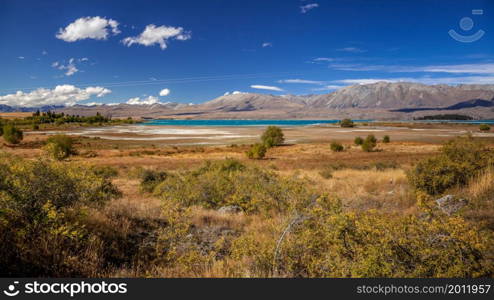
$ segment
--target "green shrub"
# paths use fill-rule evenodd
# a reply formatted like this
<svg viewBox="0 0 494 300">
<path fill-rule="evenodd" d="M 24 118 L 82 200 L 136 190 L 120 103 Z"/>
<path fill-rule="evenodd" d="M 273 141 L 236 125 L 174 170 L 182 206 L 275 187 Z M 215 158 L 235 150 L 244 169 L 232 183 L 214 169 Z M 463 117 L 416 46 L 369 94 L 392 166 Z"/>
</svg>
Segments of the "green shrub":
<svg viewBox="0 0 494 300">
<path fill-rule="evenodd" d="M 3 127 L 3 136 L 4 140 L 10 144 L 17 144 L 21 142 L 23 138 L 23 133 L 21 130 L 10 124 L 8 124 Z"/>
<path fill-rule="evenodd" d="M 330 145 L 331 150 L 334 152 L 340 152 L 344 151 L 344 148 L 342 144 L 337 142 L 332 142 Z"/>
<path fill-rule="evenodd" d="M 344 119 L 340 121 L 340 126 L 346 128 L 351 128 L 355 126 L 354 122 L 350 119 Z"/>
<path fill-rule="evenodd" d="M 362 145 L 364 141 L 361 137 L 356 137 L 354 140 L 354 144 L 358 146 Z"/>
<path fill-rule="evenodd" d="M 333 177 L 332 172 L 333 171 L 332 168 L 328 167 L 325 168 L 319 172 L 320 176 L 324 178 L 325 179 L 329 179 Z"/>
<path fill-rule="evenodd" d="M 387 135 L 384 136 L 382 141 L 384 142 L 382 143 L 390 143 L 390 137 Z"/>
<path fill-rule="evenodd" d="M 361 146 L 363 151 L 368 152 L 372 152 L 376 146 L 377 144 L 377 140 L 374 135 L 368 135 L 364 141 Z"/>
<path fill-rule="evenodd" d="M 471 137 L 460 138 L 450 141 L 442 146 L 441 153 L 433 157 L 424 160 L 418 163 L 414 169 L 410 172 L 409 177 L 411 184 L 418 190 L 423 191 L 431 195 L 441 194 L 450 188 L 467 184 L 468 180 L 494 163 L 494 154 L 492 150 L 480 142 L 475 140 Z"/>
<path fill-rule="evenodd" d="M 119 172 L 118 171 L 116 168 L 109 166 L 92 166 L 91 169 L 94 174 L 101 177 L 110 179 L 111 178 L 117 177 Z"/>
<path fill-rule="evenodd" d="M 266 146 L 265 146 L 262 144 L 257 143 L 257 144 L 252 145 L 248 151 L 247 150 L 246 154 L 249 159 L 262 159 L 264 158 L 267 151 Z"/>
<path fill-rule="evenodd" d="M 70 155 L 77 154 L 73 146 L 73 139 L 66 135 L 53 135 L 55 136 L 50 136 L 47 140 L 46 146 L 44 148 L 53 158 L 57 160 L 61 160 L 70 156 Z"/>
<path fill-rule="evenodd" d="M 98 207 L 111 199 L 120 196 L 119 192 L 108 179 L 97 175 L 89 167 L 82 165 L 69 165 L 56 162 L 30 161 L 2 155 L 0 161 L 0 244 L 0 276 L 36 276 L 57 277 L 90 276 L 95 274 L 91 273 L 95 264 L 100 264 L 95 246 L 97 237 L 91 235 L 81 223 L 87 207 Z"/>
<path fill-rule="evenodd" d="M 261 138 L 262 143 L 265 147 L 270 148 L 276 146 L 282 145 L 284 142 L 284 135 L 281 128 L 276 126 L 268 126 L 262 135 Z"/>
<path fill-rule="evenodd" d="M 488 124 L 481 124 L 479 127 L 480 130 L 483 131 L 490 131 L 491 128 L 490 127 Z"/>
<path fill-rule="evenodd" d="M 169 174 L 164 181 L 155 188 L 154 193 L 166 202 L 173 201 L 185 206 L 198 205 L 215 209 L 227 205 L 237 205 L 247 212 L 285 211 L 298 205 L 306 205 L 312 198 L 313 192 L 307 189 L 302 181 L 278 176 L 271 171 L 263 170 L 253 167 L 248 167 L 235 160 L 229 159 L 222 161 L 208 162 L 196 170 Z"/>
<path fill-rule="evenodd" d="M 143 170 L 139 177 L 140 177 L 141 183 L 140 185 L 142 190 L 146 192 L 152 192 L 157 185 L 164 181 L 167 177 L 167 173 L 163 171 L 157 171 L 146 169 L 144 170 Z"/>
<path fill-rule="evenodd" d="M 248 232 L 233 242 L 232 256 L 236 261 L 251 261 L 250 271 L 255 270 L 265 276 L 272 274 L 283 277 L 363 277 L 367 278 L 406 277 L 416 278 L 429 277 L 477 277 L 490 276 L 493 267 L 492 256 L 494 241 L 492 231 L 484 231 L 460 218 L 454 217 L 435 217 L 431 220 L 405 215 L 385 215 L 375 212 L 365 212 L 357 214 L 345 211 L 340 201 L 320 197 L 315 205 L 299 212 L 298 217 L 288 220 L 286 224 L 271 235 L 258 238 L 259 232 Z"/>
</svg>

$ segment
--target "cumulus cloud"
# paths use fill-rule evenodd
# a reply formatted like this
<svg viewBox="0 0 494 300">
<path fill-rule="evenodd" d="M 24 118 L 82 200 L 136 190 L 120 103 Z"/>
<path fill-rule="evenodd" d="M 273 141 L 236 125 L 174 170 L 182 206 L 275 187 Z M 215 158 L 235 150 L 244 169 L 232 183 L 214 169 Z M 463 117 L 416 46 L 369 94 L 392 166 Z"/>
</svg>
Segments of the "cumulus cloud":
<svg viewBox="0 0 494 300">
<path fill-rule="evenodd" d="M 100 106 L 104 104 L 100 102 L 91 102 L 89 103 L 85 103 L 80 105 L 89 106 Z"/>
<path fill-rule="evenodd" d="M 274 45 L 270 42 L 266 42 L 262 43 L 262 45 L 263 48 L 269 47 L 271 47 Z"/>
<path fill-rule="evenodd" d="M 71 76 L 78 72 L 79 71 L 75 64 L 75 60 L 74 58 L 70 58 L 68 64 L 64 65 L 64 64 L 58 62 L 54 62 L 52 65 L 52 67 L 60 70 L 65 70 L 65 75 L 67 76 Z"/>
<path fill-rule="evenodd" d="M 280 92 L 284 90 L 280 88 L 275 86 L 258 85 L 251 85 L 250 87 L 254 89 L 258 89 L 274 91 L 280 91 Z"/>
<path fill-rule="evenodd" d="M 138 44 L 146 46 L 150 46 L 158 44 L 162 50 L 167 49 L 167 42 L 172 39 L 183 41 L 187 40 L 191 38 L 190 32 L 186 32 L 182 27 L 162 26 L 158 27 L 152 24 L 146 26 L 145 30 L 141 34 L 137 36 L 124 38 L 122 41 L 124 45 L 129 47 L 134 44 Z"/>
<path fill-rule="evenodd" d="M 117 21 L 96 16 L 97 17 L 86 17 L 80 18 L 71 23 L 63 29 L 61 27 L 56 35 L 57 38 L 63 40 L 67 42 L 74 42 L 80 40 L 87 39 L 106 40 L 110 32 L 114 35 L 120 33 L 118 27 L 119 23 Z"/>
<path fill-rule="evenodd" d="M 166 89 L 162 89 L 159 94 L 161 96 L 165 96 L 169 95 L 170 91 L 168 88 L 164 88 Z"/>
<path fill-rule="evenodd" d="M 102 97 L 112 92 L 110 90 L 99 86 L 82 89 L 72 85 L 58 85 L 53 89 L 40 88 L 28 93 L 22 91 L 18 91 L 14 94 L 8 94 L 0 97 L 0 104 L 23 107 L 38 107 L 48 105 L 73 105 L 81 101 L 87 100 L 94 96 L 98 97 Z"/>
<path fill-rule="evenodd" d="M 301 12 L 302 13 L 304 14 L 310 11 L 311 10 L 316 8 L 319 7 L 319 4 L 315 3 L 310 3 L 312 4 L 308 4 L 306 5 L 300 6 Z"/>
<path fill-rule="evenodd" d="M 150 105 L 160 103 L 159 99 L 157 97 L 153 96 L 149 96 L 149 97 L 142 99 L 139 97 L 130 98 L 126 103 L 132 105 Z"/>
</svg>

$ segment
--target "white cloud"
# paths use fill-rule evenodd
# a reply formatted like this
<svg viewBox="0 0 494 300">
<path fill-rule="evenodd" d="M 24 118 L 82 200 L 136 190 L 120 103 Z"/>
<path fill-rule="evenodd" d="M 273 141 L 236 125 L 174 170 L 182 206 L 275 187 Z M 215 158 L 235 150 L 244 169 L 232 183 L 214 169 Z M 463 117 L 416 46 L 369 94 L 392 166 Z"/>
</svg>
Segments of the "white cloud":
<svg viewBox="0 0 494 300">
<path fill-rule="evenodd" d="M 90 60 L 86 57 L 82 57 L 84 58 L 80 58 L 79 61 L 82 62 L 88 61 Z"/>
<path fill-rule="evenodd" d="M 462 73 L 485 74 L 494 74 L 494 63 L 489 63 L 485 64 L 470 64 L 450 65 L 428 66 L 423 68 L 422 72 L 433 72 L 456 73 Z"/>
<path fill-rule="evenodd" d="M 448 84 L 452 85 L 461 84 L 492 84 L 494 81 L 494 76 L 462 76 L 440 77 L 420 76 L 422 77 L 408 77 L 386 78 L 374 78 L 352 79 L 335 80 L 334 83 L 351 84 L 371 84 L 379 82 L 412 82 L 425 84 L 429 85 L 438 84 Z"/>
<path fill-rule="evenodd" d="M 22 59 L 21 60 L 25 58 L 24 56 L 18 56 L 18 59 Z"/>
<path fill-rule="evenodd" d="M 89 106 L 100 106 L 104 104 L 100 102 L 91 102 L 89 103 L 85 103 L 80 105 Z"/>
<path fill-rule="evenodd" d="M 231 92 L 227 92 L 222 96 L 234 95 L 243 94 L 247 94 L 244 92 L 238 91 L 235 91 Z"/>
<path fill-rule="evenodd" d="M 333 60 L 335 59 L 331 58 L 323 57 L 319 57 L 312 60 L 318 62 L 324 61 L 327 62 L 335 61 Z"/>
<path fill-rule="evenodd" d="M 280 88 L 275 86 L 258 85 L 251 85 L 250 87 L 254 89 L 260 89 L 274 91 L 280 91 L 280 92 L 284 90 Z"/>
<path fill-rule="evenodd" d="M 53 89 L 40 88 L 27 93 L 18 90 L 15 94 L 11 94 L 0 96 L 0 104 L 3 104 L 11 106 L 28 107 L 35 107 L 49 105 L 73 105 L 81 101 L 87 100 L 94 96 L 98 97 L 102 97 L 112 92 L 111 90 L 101 87 L 88 87 L 84 89 L 78 88 L 72 85 L 58 85 Z"/>
<path fill-rule="evenodd" d="M 120 33 L 118 27 L 119 23 L 115 20 L 102 18 L 102 17 L 97 16 L 95 17 L 86 17 L 80 18 L 76 20 L 72 23 L 65 27 L 64 29 L 60 28 L 58 34 L 56 34 L 56 37 L 67 42 L 74 42 L 80 40 L 87 39 L 106 40 L 110 32 L 114 35 Z"/>
<path fill-rule="evenodd" d="M 362 53 L 368 51 L 360 48 L 354 47 L 346 47 L 344 48 L 337 49 L 337 51 L 340 51 L 352 53 Z"/>
<path fill-rule="evenodd" d="M 271 47 L 274 45 L 270 42 L 266 42 L 262 43 L 262 45 L 263 48 L 269 47 Z"/>
<path fill-rule="evenodd" d="M 379 82 L 394 82 L 403 81 L 399 79 L 390 79 L 380 78 L 378 79 L 369 78 L 365 79 L 346 79 L 334 81 L 337 82 L 345 84 L 359 84 L 363 85 L 367 84 L 371 84 Z"/>
<path fill-rule="evenodd" d="M 353 71 L 383 71 L 393 73 L 398 73 L 427 72 L 431 73 L 470 74 L 494 74 L 494 63 L 479 63 L 477 64 L 467 64 L 445 65 L 414 66 L 394 65 L 373 65 L 351 64 L 332 64 L 328 67 L 338 70 Z"/>
<path fill-rule="evenodd" d="M 280 80 L 277 82 L 282 83 L 300 84 L 313 84 L 320 85 L 325 83 L 322 81 L 307 80 L 301 79 L 286 79 L 284 80 Z"/>
<path fill-rule="evenodd" d="M 166 96 L 170 94 L 170 90 L 167 88 L 163 89 L 162 89 L 159 94 L 161 96 Z"/>
<path fill-rule="evenodd" d="M 310 11 L 311 10 L 316 8 L 319 7 L 319 4 L 315 3 L 310 3 L 312 4 L 308 4 L 306 5 L 300 6 L 301 12 L 302 13 L 304 14 Z"/>
<path fill-rule="evenodd" d="M 42 55 L 46 55 L 49 53 L 45 50 L 43 50 L 42 53 Z"/>
<path fill-rule="evenodd" d="M 52 67 L 53 67 L 60 70 L 66 70 L 65 73 L 66 76 L 71 76 L 78 72 L 79 71 L 75 64 L 75 60 L 74 58 L 70 58 L 68 64 L 64 65 L 59 62 L 56 62 L 52 63 Z"/>
<path fill-rule="evenodd" d="M 162 50 L 166 49 L 168 40 L 172 39 L 184 41 L 191 38 L 190 32 L 187 32 L 181 27 L 161 26 L 157 27 L 153 24 L 151 24 L 146 26 L 145 30 L 139 35 L 134 37 L 127 37 L 122 40 L 123 44 L 129 47 L 134 44 L 138 44 L 146 46 L 151 46 L 157 44 L 159 44 Z"/>
<path fill-rule="evenodd" d="M 327 91 L 339 89 L 345 86 L 335 85 L 326 85 L 326 86 L 319 88 L 311 89 L 314 91 Z"/>
<path fill-rule="evenodd" d="M 132 105 L 150 105 L 160 103 L 159 99 L 158 98 L 153 96 L 149 96 L 149 97 L 142 99 L 139 97 L 130 98 L 126 103 Z"/>
</svg>

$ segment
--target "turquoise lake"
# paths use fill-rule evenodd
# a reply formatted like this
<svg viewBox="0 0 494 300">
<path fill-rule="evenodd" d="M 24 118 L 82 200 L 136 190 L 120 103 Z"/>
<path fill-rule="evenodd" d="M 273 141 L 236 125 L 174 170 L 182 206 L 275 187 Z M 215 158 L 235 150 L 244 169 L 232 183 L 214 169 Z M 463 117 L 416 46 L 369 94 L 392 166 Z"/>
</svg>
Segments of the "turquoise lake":
<svg viewBox="0 0 494 300">
<path fill-rule="evenodd" d="M 183 120 L 161 119 L 156 119 L 143 122 L 142 125 L 169 126 L 223 126 L 227 127 L 246 126 L 268 126 L 272 125 L 281 126 L 306 126 L 322 124 L 335 124 L 339 122 L 339 120 L 242 120 L 238 119 L 220 120 Z M 433 121 L 430 120 L 426 121 L 408 121 L 409 122 L 442 123 L 452 123 L 475 124 L 494 124 L 494 120 L 467 120 L 469 121 L 453 120 L 450 121 L 442 120 Z M 373 120 L 352 120 L 357 123 L 368 122 L 373 122 Z M 400 121 L 403 122 L 408 122 L 406 121 Z"/>
<path fill-rule="evenodd" d="M 145 125 L 154 125 L 161 126 L 165 125 L 174 126 L 223 126 L 227 127 L 244 126 L 267 126 L 271 125 L 284 126 L 304 126 L 322 124 L 334 124 L 339 122 L 339 120 L 177 120 L 159 119 L 154 120 L 150 120 L 140 124 Z M 354 120 L 354 122 L 371 122 L 371 120 Z"/>
</svg>

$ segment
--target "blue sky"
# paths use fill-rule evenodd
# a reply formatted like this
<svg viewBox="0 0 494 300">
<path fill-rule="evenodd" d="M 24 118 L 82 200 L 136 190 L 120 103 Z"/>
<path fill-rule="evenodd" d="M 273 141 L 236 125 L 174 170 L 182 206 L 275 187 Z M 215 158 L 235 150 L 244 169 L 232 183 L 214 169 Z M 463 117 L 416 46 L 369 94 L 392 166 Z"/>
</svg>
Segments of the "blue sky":
<svg viewBox="0 0 494 300">
<path fill-rule="evenodd" d="M 371 83 L 378 80 L 397 81 L 415 81 L 429 84 L 494 83 L 494 0 L 466 1 L 345 0 L 333 1 L 313 0 L 189 1 L 109 1 L 43 1 L 1 0 L 0 5 L 0 68 L 0 104 L 34 106 L 47 104 L 102 103 L 148 103 L 173 101 L 187 103 L 200 103 L 233 91 L 280 94 L 304 94 L 327 93 L 347 85 Z M 477 41 L 461 42 L 449 35 L 450 29 L 468 38 L 481 30 L 485 33 Z"/>
</svg>

